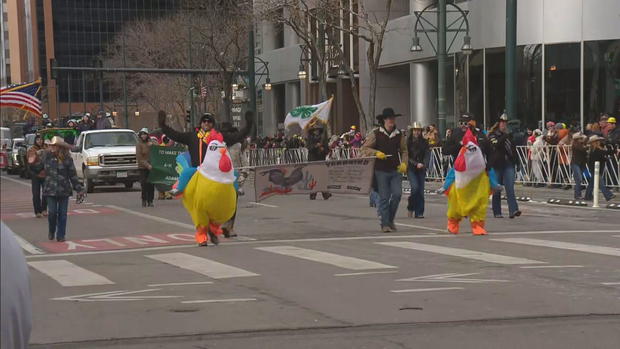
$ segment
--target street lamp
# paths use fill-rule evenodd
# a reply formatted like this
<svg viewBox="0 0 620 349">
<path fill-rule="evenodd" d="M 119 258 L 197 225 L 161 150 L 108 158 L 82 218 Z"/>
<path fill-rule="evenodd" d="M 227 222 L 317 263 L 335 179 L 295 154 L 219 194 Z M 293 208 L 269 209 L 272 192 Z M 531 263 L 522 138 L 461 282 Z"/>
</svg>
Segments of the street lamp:
<svg viewBox="0 0 620 349">
<path fill-rule="evenodd" d="M 272 89 L 272 85 L 271 84 L 270 79 L 271 78 L 267 77 L 264 86 L 263 85 L 264 90 L 269 91 Z"/>
<path fill-rule="evenodd" d="M 308 58 L 307 47 L 306 45 L 300 45 L 300 62 L 298 74 L 298 79 L 303 80 L 307 78 L 307 74 L 304 63 L 305 64 L 311 61 L 311 60 L 312 59 Z"/>
<path fill-rule="evenodd" d="M 135 111 L 134 113 L 135 117 L 139 117 L 140 116 L 140 112 L 139 111 Z"/>
<path fill-rule="evenodd" d="M 306 79 L 307 75 L 307 74 L 303 65 L 304 64 L 300 64 L 298 73 L 298 77 L 301 81 L 302 80 Z"/>
<path fill-rule="evenodd" d="M 469 35 L 469 23 L 467 18 L 468 12 L 463 10 L 452 1 L 442 0 L 431 2 L 431 3 L 421 11 L 415 11 L 416 20 L 414 27 L 414 35 L 412 41 L 411 52 L 420 52 L 423 50 L 420 44 L 419 33 L 424 33 L 431 45 L 437 57 L 437 76 L 438 80 L 437 85 L 437 120 L 440 135 L 444 135 L 446 128 L 446 82 L 447 52 L 449 52 L 459 32 L 465 33 L 463 44 L 461 48 L 463 54 L 468 55 L 472 53 L 471 38 Z M 433 25 L 431 21 L 422 16 L 427 13 L 433 13 L 437 15 L 437 25 Z M 447 24 L 447 13 L 458 13 L 460 16 L 455 19 L 449 24 Z M 455 34 L 449 45 L 446 45 L 447 41 L 446 35 L 448 31 Z M 437 48 L 433 43 L 428 33 L 436 33 L 437 37 Z M 454 10 L 446 10 L 449 5 Z M 425 28 L 425 22 L 430 28 Z M 436 9 L 430 9 L 436 6 Z"/>
</svg>

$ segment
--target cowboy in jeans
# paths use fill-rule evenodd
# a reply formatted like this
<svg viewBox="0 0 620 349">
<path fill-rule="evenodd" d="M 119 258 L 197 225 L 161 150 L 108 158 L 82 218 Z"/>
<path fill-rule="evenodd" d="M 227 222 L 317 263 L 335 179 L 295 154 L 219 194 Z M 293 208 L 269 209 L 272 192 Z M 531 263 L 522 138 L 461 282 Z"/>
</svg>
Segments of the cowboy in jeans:
<svg viewBox="0 0 620 349">
<path fill-rule="evenodd" d="M 395 118 L 402 114 L 396 114 L 392 108 L 385 108 L 381 114 L 377 117 L 381 126 L 370 132 L 362 148 L 362 152 L 367 156 L 374 156 L 377 158 L 375 162 L 375 177 L 377 184 L 379 196 L 379 210 L 381 217 L 381 228 L 382 232 L 387 233 L 397 230 L 394 221 L 402 193 L 402 174 L 407 172 L 408 153 L 406 139 L 405 135 L 396 128 L 396 122 Z"/>
</svg>

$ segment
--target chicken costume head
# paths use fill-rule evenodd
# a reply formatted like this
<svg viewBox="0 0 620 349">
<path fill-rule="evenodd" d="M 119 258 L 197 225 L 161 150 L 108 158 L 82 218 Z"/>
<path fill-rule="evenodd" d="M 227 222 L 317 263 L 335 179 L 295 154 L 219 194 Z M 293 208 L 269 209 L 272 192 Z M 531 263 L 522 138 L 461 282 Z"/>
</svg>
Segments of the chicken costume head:
<svg viewBox="0 0 620 349">
<path fill-rule="evenodd" d="M 190 181 L 184 193 L 183 202 L 191 216 L 194 224 L 197 228 L 213 226 L 218 226 L 232 218 L 236 208 L 236 194 L 234 186 L 235 177 L 231 157 L 226 147 L 225 143 L 215 140 L 209 143 L 204 159 L 202 163 Z"/>
</svg>

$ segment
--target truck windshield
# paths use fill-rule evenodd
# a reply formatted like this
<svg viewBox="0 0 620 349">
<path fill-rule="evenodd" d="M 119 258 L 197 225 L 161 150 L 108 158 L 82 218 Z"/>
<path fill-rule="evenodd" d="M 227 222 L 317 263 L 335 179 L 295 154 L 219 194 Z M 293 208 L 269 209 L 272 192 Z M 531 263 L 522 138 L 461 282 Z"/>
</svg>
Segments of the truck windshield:
<svg viewBox="0 0 620 349">
<path fill-rule="evenodd" d="M 126 132 L 103 132 L 101 133 L 95 133 L 86 135 L 85 144 L 85 149 L 97 147 L 106 147 L 129 146 L 135 146 L 137 142 L 137 138 L 134 133 Z"/>
</svg>

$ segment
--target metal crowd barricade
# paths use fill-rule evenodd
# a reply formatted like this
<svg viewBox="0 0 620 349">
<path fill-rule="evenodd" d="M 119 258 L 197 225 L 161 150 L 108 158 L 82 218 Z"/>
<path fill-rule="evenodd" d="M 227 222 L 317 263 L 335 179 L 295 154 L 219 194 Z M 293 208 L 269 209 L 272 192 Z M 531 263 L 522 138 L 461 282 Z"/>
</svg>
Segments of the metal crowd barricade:
<svg viewBox="0 0 620 349">
<path fill-rule="evenodd" d="M 343 160 L 361 157 L 361 152 L 360 148 L 347 148 L 339 147 L 331 150 L 327 158 L 327 160 Z"/>
</svg>

